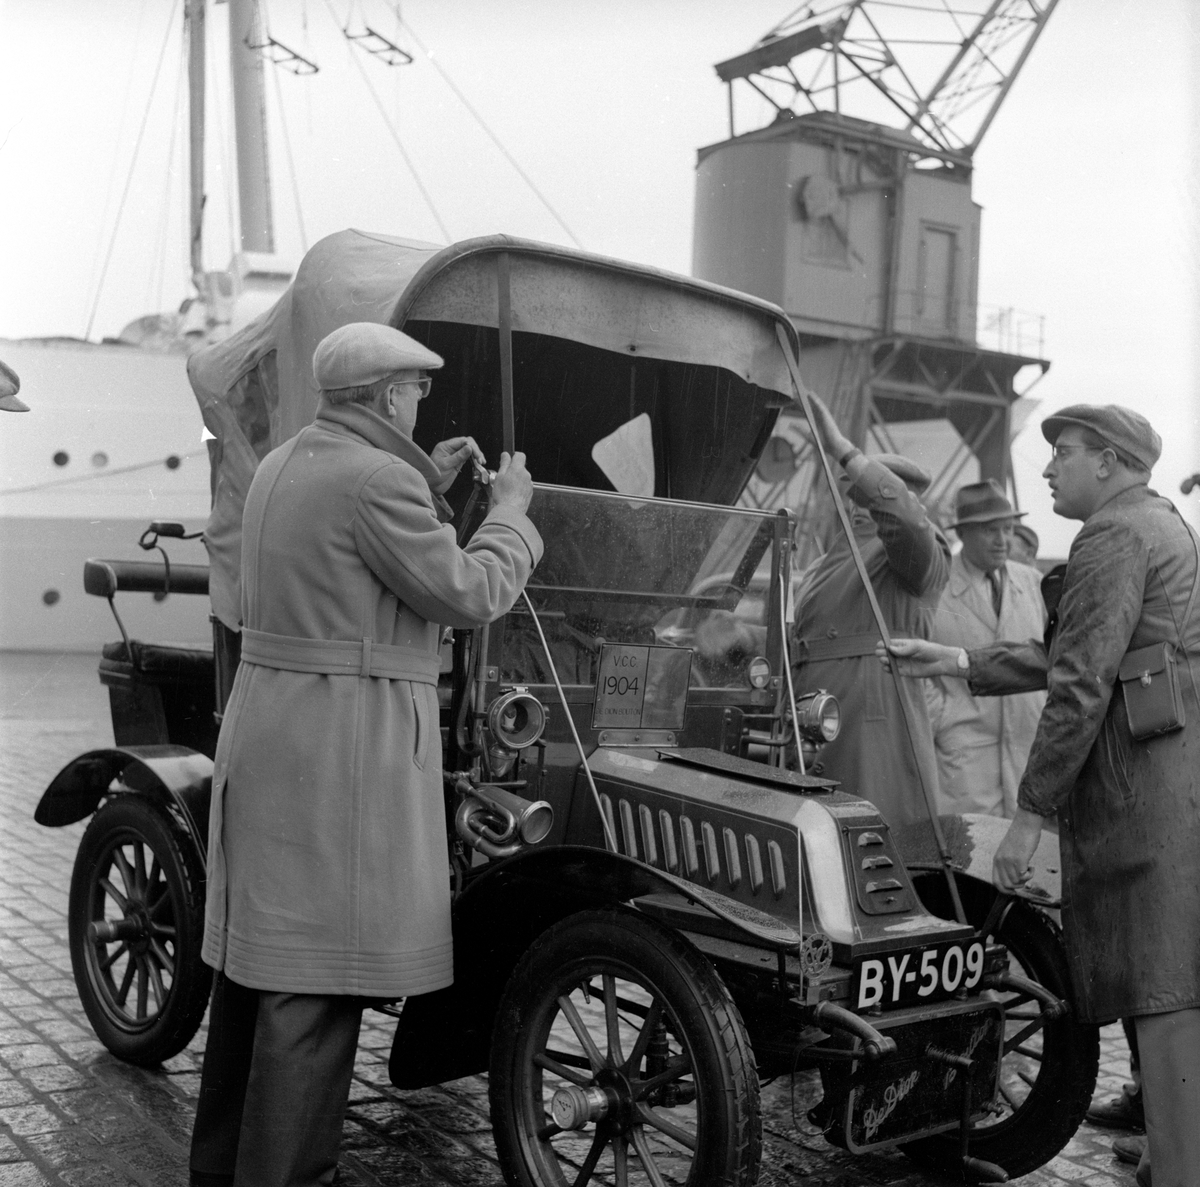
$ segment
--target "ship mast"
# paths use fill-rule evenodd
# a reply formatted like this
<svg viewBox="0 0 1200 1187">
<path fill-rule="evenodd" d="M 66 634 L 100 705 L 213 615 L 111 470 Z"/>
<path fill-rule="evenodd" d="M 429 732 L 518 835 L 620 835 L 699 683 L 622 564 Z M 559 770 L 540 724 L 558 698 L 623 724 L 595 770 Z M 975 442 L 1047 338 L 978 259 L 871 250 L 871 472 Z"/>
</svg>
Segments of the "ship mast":
<svg viewBox="0 0 1200 1187">
<path fill-rule="evenodd" d="M 243 251 L 270 253 L 275 252 L 267 148 L 264 66 L 258 0 L 229 0 L 229 42 L 237 163 L 241 247 Z"/>
</svg>

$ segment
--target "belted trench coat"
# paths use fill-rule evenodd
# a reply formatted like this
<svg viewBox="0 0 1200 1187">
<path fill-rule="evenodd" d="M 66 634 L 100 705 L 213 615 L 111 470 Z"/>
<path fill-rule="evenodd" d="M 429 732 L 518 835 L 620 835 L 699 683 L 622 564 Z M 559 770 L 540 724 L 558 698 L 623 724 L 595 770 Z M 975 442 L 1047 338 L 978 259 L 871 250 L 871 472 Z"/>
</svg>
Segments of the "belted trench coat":
<svg viewBox="0 0 1200 1187">
<path fill-rule="evenodd" d="M 1045 699 L 1044 691 L 1032 691 L 999 698 L 973 696 L 962 679 L 941 677 L 928 680 L 926 690 L 938 766 L 938 802 L 941 813 L 982 813 L 1012 818 L 1017 806 L 1017 792 Z M 960 551 L 952 560 L 950 579 L 941 599 L 934 622 L 933 637 L 937 642 L 967 650 L 1004 640 L 1042 641 L 1047 617 L 1040 587 L 1041 573 L 1027 565 L 1005 562 L 1000 615 L 994 610 L 988 575 L 970 564 Z"/>
<path fill-rule="evenodd" d="M 1197 542 L 1172 504 L 1141 485 L 1117 495 L 1089 518 L 1072 543 L 1050 653 L 1037 645 L 1000 645 L 970 652 L 970 685 L 978 695 L 996 695 L 1045 683 L 1049 691 L 1017 798 L 1021 807 L 1045 815 L 1058 814 L 1063 864 L 1063 921 L 1073 986 L 1081 1019 L 1102 1024 L 1118 1018 L 1200 1007 L 1200 602 L 1184 617 L 1197 572 Z M 1183 729 L 1143 741 L 1133 740 L 1117 673 L 1125 652 L 1165 640 L 1179 645 L 1178 669 L 1186 717 Z"/>
<path fill-rule="evenodd" d="M 366 407 L 321 404 L 315 421 L 261 462 L 246 499 L 243 541 L 243 653 L 218 741 L 210 822 L 204 960 L 243 986 L 273 991 L 394 997 L 431 991 L 452 983 L 449 883 L 437 687 L 441 626 L 471 627 L 493 620 L 511 607 L 541 554 L 541 537 L 526 516 L 512 508 L 493 508 L 465 549 L 459 549 L 452 526 L 441 523 L 431 485 L 442 477 L 426 454 Z"/>
<path fill-rule="evenodd" d="M 842 533 L 807 578 L 800 594 L 793 651 L 797 695 L 823 688 L 837 696 L 841 709 L 841 732 L 822 752 L 823 774 L 840 781 L 843 790 L 870 800 L 894 828 L 928 818 L 921 782 L 935 795 L 937 777 L 932 734 L 923 689 L 914 681 L 898 681 L 906 707 L 899 703 L 895 682 L 874 656 L 879 633 L 846 539 Z M 938 601 L 949 577 L 950 547 L 942 533 L 930 522 L 919 499 L 883 464 L 868 457 L 851 463 L 856 486 L 866 499 L 868 515 L 855 514 L 854 534 L 889 630 L 903 636 L 929 638 Z"/>
</svg>

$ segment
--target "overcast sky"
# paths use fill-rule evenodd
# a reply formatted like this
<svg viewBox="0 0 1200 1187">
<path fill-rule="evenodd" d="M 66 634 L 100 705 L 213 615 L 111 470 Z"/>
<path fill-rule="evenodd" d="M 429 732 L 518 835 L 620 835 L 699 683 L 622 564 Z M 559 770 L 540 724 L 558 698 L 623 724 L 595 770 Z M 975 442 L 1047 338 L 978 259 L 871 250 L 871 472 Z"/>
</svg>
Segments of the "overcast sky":
<svg viewBox="0 0 1200 1187">
<path fill-rule="evenodd" d="M 695 149 L 727 135 L 726 94 L 711 65 L 749 47 L 794 7 L 783 0 L 404 0 L 402 15 L 548 200 L 554 215 L 529 189 L 398 23 L 386 0 L 273 0 L 263 8 L 272 35 L 321 65 L 312 79 L 270 69 L 267 80 L 278 249 L 294 257 L 323 234 L 348 226 L 442 241 L 439 219 L 453 239 L 498 231 L 565 243 L 686 273 L 690 270 Z M 1044 403 L 1015 446 L 1018 491 L 1049 552 L 1063 555 L 1076 526 L 1054 518 L 1039 475 L 1048 451 L 1035 424 L 1048 409 L 1079 401 L 1126 403 L 1148 414 L 1167 442 L 1154 484 L 1195 515 L 1197 498 L 1179 496 L 1179 479 L 1200 467 L 1196 355 L 1196 116 L 1189 81 L 1197 72 L 1197 15 L 1187 0 L 1062 0 L 976 157 L 974 197 L 984 205 L 980 300 L 1044 315 L 1051 371 L 1035 391 Z M 112 334 L 141 313 L 174 308 L 187 293 L 181 0 L 0 0 L 0 336 Z M 231 252 L 229 111 L 224 50 L 213 49 L 205 265 L 223 268 Z M 437 212 L 424 201 L 334 22 L 377 27 L 418 53 L 414 65 L 390 70 L 366 59 L 367 73 Z M 212 42 L 223 35 L 226 7 L 210 8 Z M 763 114 L 745 105 L 745 128 Z"/>
</svg>

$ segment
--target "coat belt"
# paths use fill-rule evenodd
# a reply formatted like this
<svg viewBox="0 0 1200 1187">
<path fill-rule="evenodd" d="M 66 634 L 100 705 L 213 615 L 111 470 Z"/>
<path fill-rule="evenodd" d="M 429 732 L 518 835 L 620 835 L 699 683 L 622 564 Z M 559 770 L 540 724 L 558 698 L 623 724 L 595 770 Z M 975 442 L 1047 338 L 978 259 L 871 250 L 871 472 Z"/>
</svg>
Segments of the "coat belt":
<svg viewBox="0 0 1200 1187">
<path fill-rule="evenodd" d="M 876 633 L 864 633 L 827 638 L 799 639 L 793 661 L 798 664 L 828 660 L 858 658 L 874 655 L 880 636 Z"/>
<path fill-rule="evenodd" d="M 326 640 L 282 635 L 243 628 L 242 633 L 241 661 L 261 666 L 299 672 L 393 679 L 436 685 L 440 669 L 440 656 L 413 648 L 376 643 L 366 637 L 358 641 Z"/>
</svg>

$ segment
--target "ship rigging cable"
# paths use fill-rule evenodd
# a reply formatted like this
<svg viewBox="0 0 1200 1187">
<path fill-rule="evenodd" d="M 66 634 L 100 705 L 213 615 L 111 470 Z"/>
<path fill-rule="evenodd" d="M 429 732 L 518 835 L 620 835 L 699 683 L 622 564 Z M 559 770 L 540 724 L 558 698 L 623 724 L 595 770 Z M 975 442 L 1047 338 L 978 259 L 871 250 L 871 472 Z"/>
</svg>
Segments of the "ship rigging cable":
<svg viewBox="0 0 1200 1187">
<path fill-rule="evenodd" d="M 125 184 L 117 210 L 112 233 L 100 275 L 84 335 L 85 339 L 90 339 L 91 333 L 119 229 L 124 208 L 129 192 L 133 176 L 165 56 L 166 50 L 181 0 L 175 0 L 171 10 L 138 134 Z"/>
<path fill-rule="evenodd" d="M 392 7 L 397 19 L 406 30 L 456 96 L 508 161 L 577 247 L 584 251 L 583 245 L 571 229 L 508 150 L 425 45 L 414 29 L 402 16 L 398 7 Z"/>
<path fill-rule="evenodd" d="M 386 110 L 367 73 L 355 54 L 351 41 L 346 39 L 347 51 L 369 92 L 419 190 L 434 218 L 446 242 L 451 242 L 452 238 L 440 216 L 430 194 L 423 183 Z M 339 23 L 330 0 L 323 0 L 331 18 L 345 37 L 345 31 Z"/>
<path fill-rule="evenodd" d="M 157 459 L 96 473 L 61 478 L 16 488 L 0 489 L 0 496 L 34 493 L 50 488 L 99 480 L 164 466 L 175 470 L 182 461 L 208 454 L 206 447 L 181 455 L 170 455 L 165 459 Z M 172 458 L 175 462 L 174 467 L 170 463 Z"/>
</svg>

